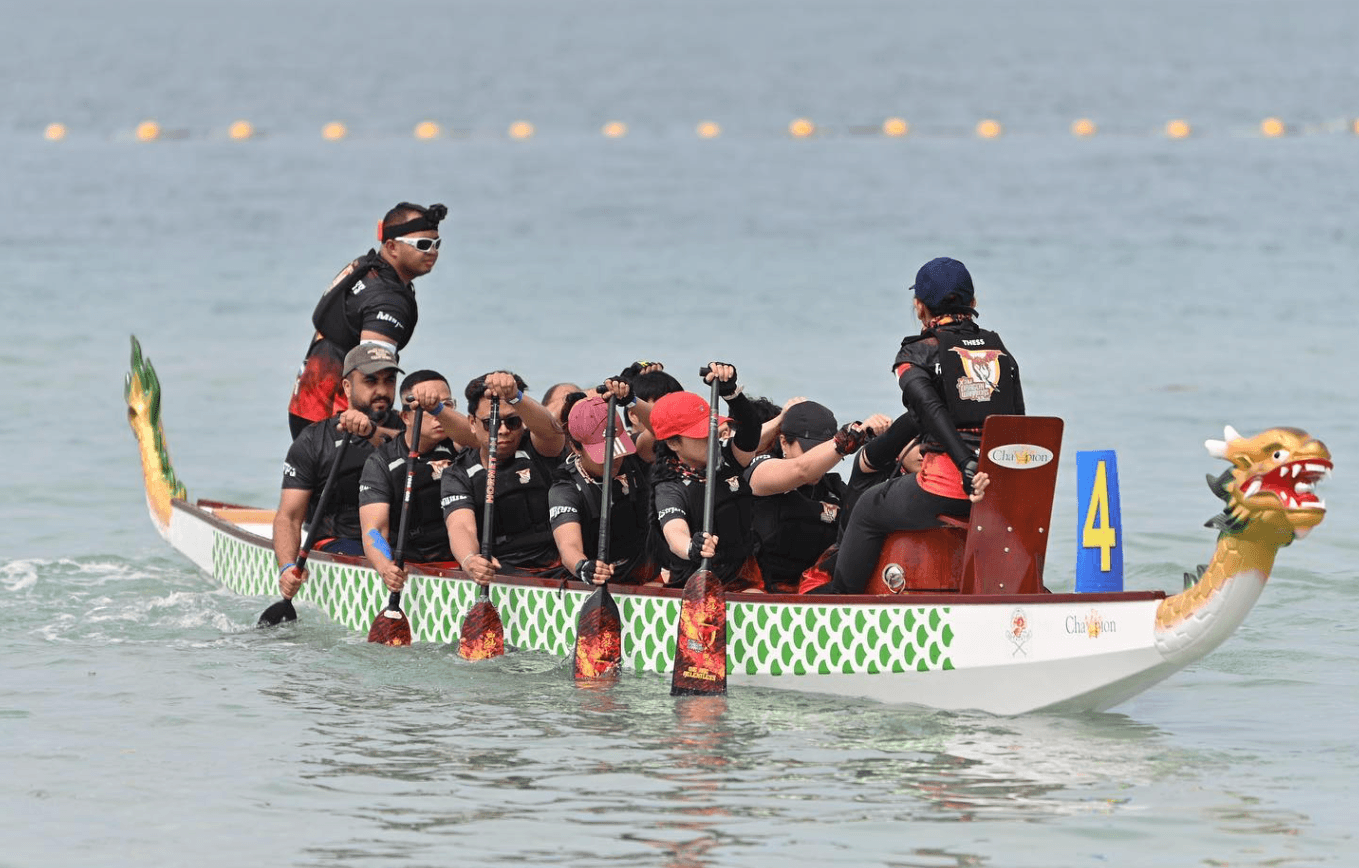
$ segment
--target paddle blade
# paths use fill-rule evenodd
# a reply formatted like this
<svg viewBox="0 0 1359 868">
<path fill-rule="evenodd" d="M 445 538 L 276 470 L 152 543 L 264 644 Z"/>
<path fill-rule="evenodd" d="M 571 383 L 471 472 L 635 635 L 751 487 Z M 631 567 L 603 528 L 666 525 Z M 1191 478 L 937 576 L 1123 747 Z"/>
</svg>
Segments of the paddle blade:
<svg viewBox="0 0 1359 868">
<path fill-rule="evenodd" d="M 500 616 L 489 598 L 481 598 L 471 607 L 463 620 L 459 644 L 459 655 L 468 660 L 481 660 L 504 655 L 504 631 Z"/>
<path fill-rule="evenodd" d="M 605 585 L 601 585 L 584 603 L 579 613 L 574 659 L 574 676 L 577 680 L 613 677 L 617 675 L 621 662 L 621 618 L 615 601 Z"/>
<path fill-rule="evenodd" d="M 701 570 L 688 579 L 684 588 L 678 625 L 671 695 L 725 695 L 727 678 L 725 593 L 721 582 L 711 571 Z"/>
<path fill-rule="evenodd" d="M 290 622 L 297 620 L 297 615 L 291 599 L 284 598 L 268 607 L 261 615 L 257 623 L 257 628 L 275 626 L 285 621 Z"/>
<path fill-rule="evenodd" d="M 410 624 L 404 612 L 399 608 L 389 608 L 384 609 L 375 619 L 367 637 L 367 642 L 395 646 L 409 646 L 412 641 L 412 634 Z"/>
</svg>

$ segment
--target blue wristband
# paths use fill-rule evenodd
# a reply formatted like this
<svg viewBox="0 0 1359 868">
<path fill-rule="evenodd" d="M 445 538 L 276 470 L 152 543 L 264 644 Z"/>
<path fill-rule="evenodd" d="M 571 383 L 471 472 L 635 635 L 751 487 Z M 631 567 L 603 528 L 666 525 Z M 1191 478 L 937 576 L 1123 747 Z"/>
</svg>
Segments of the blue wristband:
<svg viewBox="0 0 1359 868">
<path fill-rule="evenodd" d="M 392 557 L 392 552 L 387 541 L 375 527 L 368 532 L 369 537 L 377 551 L 389 559 Z"/>
<path fill-rule="evenodd" d="M 515 398 L 508 399 L 507 403 L 511 405 L 516 405 L 522 401 L 524 394 L 522 390 L 519 390 Z"/>
<path fill-rule="evenodd" d="M 296 562 L 290 562 L 282 566 L 280 570 L 280 575 L 284 574 L 291 568 L 296 566 Z"/>
<path fill-rule="evenodd" d="M 436 416 L 443 411 L 445 407 L 445 403 L 441 399 L 435 406 L 435 407 L 428 411 L 430 415 Z"/>
</svg>

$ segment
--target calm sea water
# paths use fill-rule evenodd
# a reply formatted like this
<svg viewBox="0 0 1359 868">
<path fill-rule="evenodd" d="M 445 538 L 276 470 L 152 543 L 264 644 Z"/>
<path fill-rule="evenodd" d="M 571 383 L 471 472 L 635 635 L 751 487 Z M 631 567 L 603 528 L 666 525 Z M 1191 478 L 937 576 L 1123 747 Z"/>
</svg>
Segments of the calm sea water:
<svg viewBox="0 0 1359 868">
<path fill-rule="evenodd" d="M 1359 855 L 1354 829 L 1359 527 L 1349 481 L 1359 439 L 1351 349 L 1359 333 L 1352 293 L 1358 261 L 1354 55 L 1359 9 L 1344 2 L 663 2 L 458 2 L 382 8 L 353 2 L 6 4 L 22 38 L 0 54 L 4 362 L 12 384 L 0 554 L 0 865 L 485 864 L 726 866 L 807 863 L 902 866 L 1351 865 Z M 1074 556 L 1074 450 L 1119 450 L 1129 587 L 1171 589 L 1212 551 L 1203 438 L 1291 423 L 1326 439 L 1337 459 L 1326 524 L 1284 553 L 1262 600 L 1238 634 L 1207 660 L 1109 714 L 1006 719 L 741 690 L 720 701 L 672 701 L 662 680 L 629 677 L 608 692 L 578 690 L 556 661 L 528 653 L 470 667 L 445 648 L 376 649 L 307 608 L 295 629 L 253 631 L 263 601 L 229 596 L 164 544 L 148 523 L 120 394 L 130 332 L 138 334 L 163 379 L 169 450 L 192 495 L 272 506 L 287 440 L 284 406 L 316 296 L 344 260 L 368 248 L 375 219 L 400 198 L 451 205 L 440 266 L 420 283 L 421 323 L 404 359 L 460 382 L 493 367 L 513 367 L 538 391 L 559 380 L 593 382 L 639 357 L 660 358 L 686 382 L 712 357 L 736 362 L 752 393 L 817 398 L 847 419 L 900 406 L 887 367 L 910 321 L 906 288 L 924 260 L 951 254 L 972 267 L 984 318 L 1020 356 L 1030 411 L 1065 417 L 1066 437 L 1048 585 L 1068 589 Z M 890 115 L 911 122 L 904 140 L 868 133 Z M 161 123 L 166 140 L 141 144 L 131 132 L 145 118 Z M 410 129 L 426 118 L 444 126 L 443 138 L 417 142 Z M 808 141 L 785 133 L 799 115 L 823 127 Z M 510 142 L 504 129 L 520 118 L 536 125 L 533 139 Z M 332 119 L 348 124 L 349 138 L 326 143 L 318 130 Z M 1080 116 L 1096 120 L 1100 134 L 1078 140 L 1067 129 Z M 240 117 L 262 132 L 242 143 L 224 133 Z M 1268 115 L 1291 124 L 1281 140 L 1257 133 Z M 994 141 L 970 133 L 986 117 L 1006 126 Z M 1161 131 L 1178 117 L 1196 133 L 1172 142 Z M 598 133 L 610 119 L 630 125 L 618 141 Z M 712 141 L 693 134 L 702 119 L 723 127 Z M 51 122 L 67 124 L 65 141 L 42 139 Z"/>
</svg>

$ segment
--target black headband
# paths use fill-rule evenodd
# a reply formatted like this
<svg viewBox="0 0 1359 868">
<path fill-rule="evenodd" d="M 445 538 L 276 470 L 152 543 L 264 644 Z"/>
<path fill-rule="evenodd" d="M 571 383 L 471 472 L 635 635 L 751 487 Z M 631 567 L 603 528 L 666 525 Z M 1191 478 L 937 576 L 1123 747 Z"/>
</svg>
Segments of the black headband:
<svg viewBox="0 0 1359 868">
<path fill-rule="evenodd" d="M 439 223 L 447 216 L 448 210 L 444 204 L 435 204 L 426 209 L 419 206 L 403 202 L 398 205 L 395 210 L 409 210 L 419 212 L 419 216 L 404 223 L 392 225 L 383 225 L 380 238 L 383 242 L 415 232 L 430 230 L 438 230 Z"/>
</svg>

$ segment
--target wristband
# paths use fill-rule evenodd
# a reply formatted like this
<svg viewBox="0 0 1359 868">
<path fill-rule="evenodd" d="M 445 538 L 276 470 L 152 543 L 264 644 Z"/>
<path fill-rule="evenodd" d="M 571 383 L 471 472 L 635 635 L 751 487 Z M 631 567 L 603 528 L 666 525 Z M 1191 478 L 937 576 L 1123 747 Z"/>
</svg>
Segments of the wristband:
<svg viewBox="0 0 1359 868">
<path fill-rule="evenodd" d="M 292 568 L 296 566 L 296 562 L 290 562 L 282 566 L 280 570 L 280 575 L 282 575 Z"/>
<path fill-rule="evenodd" d="M 524 394 L 522 390 L 519 390 L 514 398 L 507 399 L 507 403 L 511 405 L 516 405 L 522 401 Z"/>
<path fill-rule="evenodd" d="M 588 558 L 583 558 L 577 562 L 573 571 L 575 573 L 576 577 L 582 580 L 587 580 L 585 574 L 584 575 L 585 568 L 590 562 Z"/>
<path fill-rule="evenodd" d="M 446 405 L 441 399 L 432 409 L 428 411 L 429 414 L 436 416 L 442 412 Z"/>
</svg>

